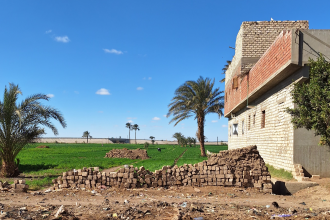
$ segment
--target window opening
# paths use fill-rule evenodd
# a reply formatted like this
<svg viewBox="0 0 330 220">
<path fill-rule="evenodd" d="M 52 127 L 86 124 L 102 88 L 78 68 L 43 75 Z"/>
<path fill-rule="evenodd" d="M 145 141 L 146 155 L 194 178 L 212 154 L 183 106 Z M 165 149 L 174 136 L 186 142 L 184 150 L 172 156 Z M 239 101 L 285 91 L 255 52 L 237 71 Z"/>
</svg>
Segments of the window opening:
<svg viewBox="0 0 330 220">
<path fill-rule="evenodd" d="M 232 129 L 232 134 L 234 135 L 238 135 L 238 124 L 233 124 Z"/>
<path fill-rule="evenodd" d="M 266 110 L 262 111 L 261 124 L 261 128 L 265 128 L 265 111 Z"/>
<path fill-rule="evenodd" d="M 248 130 L 250 130 L 250 125 L 251 121 L 250 118 L 251 120 L 251 115 L 249 115 L 248 118 Z"/>
<path fill-rule="evenodd" d="M 238 88 L 238 77 L 234 77 L 233 80 L 233 88 L 236 89 Z"/>
<path fill-rule="evenodd" d="M 244 119 L 242 122 L 242 135 L 244 135 Z"/>
</svg>

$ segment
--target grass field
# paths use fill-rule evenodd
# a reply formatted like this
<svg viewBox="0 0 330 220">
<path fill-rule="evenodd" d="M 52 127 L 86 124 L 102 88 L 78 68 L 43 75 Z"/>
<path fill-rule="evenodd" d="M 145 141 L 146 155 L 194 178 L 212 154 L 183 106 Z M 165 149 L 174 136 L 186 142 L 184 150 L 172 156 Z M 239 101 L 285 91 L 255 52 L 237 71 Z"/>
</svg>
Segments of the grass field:
<svg viewBox="0 0 330 220">
<path fill-rule="evenodd" d="M 160 169 L 165 165 L 173 166 L 176 160 L 178 166 L 191 163 L 192 164 L 200 162 L 208 158 L 206 157 L 200 157 L 200 146 L 192 147 L 181 147 L 177 145 L 150 145 L 148 151 L 148 155 L 151 159 L 143 160 L 134 160 L 122 158 L 104 158 L 105 154 L 111 150 L 124 148 L 131 149 L 135 149 L 139 148 L 144 149 L 143 145 L 127 144 L 104 144 L 103 146 L 100 144 L 43 144 L 38 143 L 27 146 L 16 157 L 20 159 L 19 169 L 25 176 L 42 177 L 39 179 L 26 182 L 33 188 L 38 189 L 45 185 L 49 185 L 51 180 L 59 175 L 63 172 L 72 169 L 80 169 L 84 167 L 100 167 L 101 170 L 126 164 L 138 167 L 142 166 L 152 171 Z M 221 150 L 227 150 L 227 146 L 211 146 L 208 145 L 204 147 L 211 152 L 217 153 Z M 35 148 L 40 145 L 46 145 L 50 148 Z M 161 153 L 156 149 L 161 147 Z"/>
</svg>

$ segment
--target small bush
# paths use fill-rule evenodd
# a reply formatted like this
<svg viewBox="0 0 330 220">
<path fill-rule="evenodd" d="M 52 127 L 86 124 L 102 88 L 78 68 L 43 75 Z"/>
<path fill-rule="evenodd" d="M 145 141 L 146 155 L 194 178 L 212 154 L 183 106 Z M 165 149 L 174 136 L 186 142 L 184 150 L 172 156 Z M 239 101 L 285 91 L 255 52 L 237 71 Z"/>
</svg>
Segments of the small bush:
<svg viewBox="0 0 330 220">
<path fill-rule="evenodd" d="M 147 151 L 148 150 L 149 144 L 150 143 L 146 142 L 144 143 L 144 147 Z"/>
</svg>

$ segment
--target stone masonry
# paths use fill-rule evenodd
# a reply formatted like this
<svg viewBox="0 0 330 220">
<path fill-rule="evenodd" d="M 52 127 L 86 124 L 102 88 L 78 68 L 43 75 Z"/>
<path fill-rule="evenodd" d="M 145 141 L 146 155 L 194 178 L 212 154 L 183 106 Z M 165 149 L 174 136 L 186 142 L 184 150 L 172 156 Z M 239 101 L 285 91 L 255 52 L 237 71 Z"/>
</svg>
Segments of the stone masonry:
<svg viewBox="0 0 330 220">
<path fill-rule="evenodd" d="M 249 110 L 245 108 L 236 114 L 236 118 L 231 118 L 228 123 L 228 135 L 229 149 L 241 148 L 248 145 L 256 144 L 261 155 L 266 163 L 270 164 L 279 169 L 282 168 L 289 171 L 293 171 L 293 133 L 294 129 L 291 123 L 291 116 L 285 112 L 285 109 L 294 107 L 290 93 L 293 87 L 291 79 L 287 79 L 287 87 L 283 83 L 284 88 L 282 88 L 278 91 L 276 90 L 272 90 L 262 96 L 253 103 L 250 103 L 255 106 Z M 262 122 L 262 111 L 265 111 L 265 127 L 261 128 Z M 233 128 L 234 124 L 238 124 L 238 135 L 233 134 Z"/>
<path fill-rule="evenodd" d="M 258 151 L 256 145 L 239 149 L 224 151 L 217 154 L 213 154 L 209 159 L 194 165 L 172 166 L 165 166 L 160 170 L 153 172 L 147 170 L 143 167 L 138 168 L 131 165 L 121 169 L 117 172 L 106 173 L 100 172 L 98 167 L 92 168 L 85 168 L 77 170 L 65 172 L 53 181 L 55 188 L 99 188 L 114 187 L 127 188 L 179 186 L 225 186 L 248 187 L 255 187 L 265 192 L 272 193 L 271 177 L 263 160 Z"/>
<path fill-rule="evenodd" d="M 289 171 L 293 171 L 294 165 L 294 129 L 291 123 L 291 116 L 285 112 L 286 107 L 293 108 L 291 93 L 293 87 L 292 82 L 299 78 L 299 73 L 295 73 L 286 79 L 284 77 L 276 82 L 277 86 L 269 87 L 266 84 L 274 77 L 290 68 L 294 68 L 298 69 L 300 67 L 291 67 L 293 34 L 298 30 L 308 29 L 309 25 L 308 21 L 262 21 L 260 22 L 243 22 L 238 33 L 236 41 L 235 55 L 226 73 L 225 98 L 225 104 L 224 113 L 228 120 L 228 145 L 229 149 L 235 149 L 250 145 L 256 145 L 265 162 L 270 164 L 277 168 L 282 168 Z"/>
<path fill-rule="evenodd" d="M 241 26 L 236 39 L 235 48 L 235 54 L 230 65 L 226 73 L 226 86 L 229 81 L 237 71 L 241 73 L 247 71 L 253 67 L 253 66 L 265 52 L 270 46 L 281 32 L 285 30 L 298 29 L 308 29 L 309 25 L 308 21 L 305 20 L 301 21 L 263 21 L 243 22 Z"/>
</svg>

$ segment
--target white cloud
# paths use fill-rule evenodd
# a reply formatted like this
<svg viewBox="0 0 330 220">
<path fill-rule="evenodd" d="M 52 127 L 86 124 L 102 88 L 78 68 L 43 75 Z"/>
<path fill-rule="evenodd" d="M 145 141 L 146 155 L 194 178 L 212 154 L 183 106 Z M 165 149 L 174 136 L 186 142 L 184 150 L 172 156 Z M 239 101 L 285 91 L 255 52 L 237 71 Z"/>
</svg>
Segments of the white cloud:
<svg viewBox="0 0 330 220">
<path fill-rule="evenodd" d="M 167 115 L 164 115 L 162 116 L 167 117 Z"/>
<path fill-rule="evenodd" d="M 52 30 L 48 30 L 44 33 L 48 34 L 52 32 Z"/>
<path fill-rule="evenodd" d="M 219 122 L 217 120 L 213 120 L 210 122 L 214 123 Z"/>
<path fill-rule="evenodd" d="M 223 126 L 222 124 L 222 127 L 226 127 L 228 126 L 224 124 Z"/>
<path fill-rule="evenodd" d="M 126 121 L 129 123 L 133 123 L 133 121 L 131 120 Z"/>
<path fill-rule="evenodd" d="M 69 36 L 61 36 L 63 37 L 59 36 L 57 37 L 55 37 L 55 41 L 65 43 L 67 43 L 71 40 L 67 37 Z"/>
<path fill-rule="evenodd" d="M 161 120 L 159 117 L 156 117 L 152 118 L 152 120 L 156 121 Z"/>
<path fill-rule="evenodd" d="M 124 53 L 123 52 L 119 50 L 114 49 L 108 50 L 110 49 L 103 49 L 105 53 L 111 53 L 119 55 Z"/>
<path fill-rule="evenodd" d="M 137 90 L 143 90 L 143 87 L 137 87 Z"/>
<path fill-rule="evenodd" d="M 107 89 L 103 88 L 99 89 L 96 93 L 96 94 L 101 95 L 111 95 Z"/>
<path fill-rule="evenodd" d="M 47 97 L 52 98 L 56 95 L 53 94 L 47 94 Z"/>
<path fill-rule="evenodd" d="M 148 77 L 148 80 L 151 80 L 152 78 L 153 77 Z"/>
</svg>

